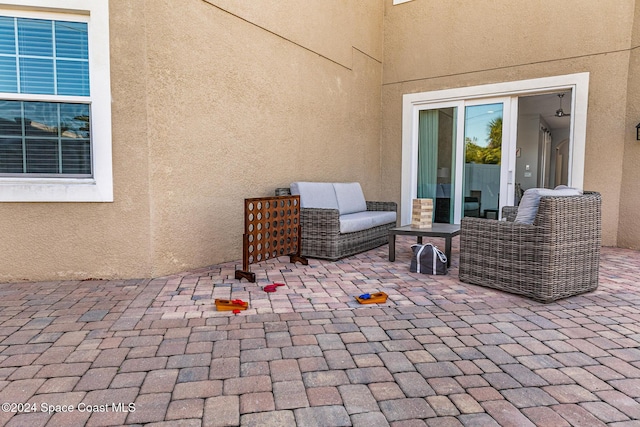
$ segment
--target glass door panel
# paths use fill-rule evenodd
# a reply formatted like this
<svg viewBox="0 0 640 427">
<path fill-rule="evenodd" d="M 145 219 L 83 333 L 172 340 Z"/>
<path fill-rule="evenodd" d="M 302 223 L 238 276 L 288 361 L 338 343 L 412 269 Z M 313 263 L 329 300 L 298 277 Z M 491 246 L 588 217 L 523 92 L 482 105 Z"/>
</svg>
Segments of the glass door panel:
<svg viewBox="0 0 640 427">
<path fill-rule="evenodd" d="M 504 111 L 503 102 L 465 106 L 464 133 L 464 161 L 462 199 L 462 216 L 493 218 L 497 219 L 500 202 L 499 198 L 502 178 L 501 174 L 503 133 L 503 115 Z"/>
<path fill-rule="evenodd" d="M 412 181 L 414 185 L 411 197 L 434 199 L 434 211 L 433 222 L 459 224 L 463 216 L 498 218 L 500 206 L 509 202 L 509 185 L 513 186 L 512 180 L 515 149 L 509 141 L 515 140 L 509 127 L 513 106 L 509 98 L 502 97 L 482 100 L 464 100 L 434 105 L 429 108 L 421 108 L 416 112 L 415 145 Z"/>
<path fill-rule="evenodd" d="M 443 223 L 454 223 L 455 219 L 454 212 L 455 203 L 454 194 L 456 170 L 457 107 L 447 107 L 419 111 L 418 136 L 417 198 L 429 198 L 434 200 L 434 214 L 433 221 Z"/>
</svg>

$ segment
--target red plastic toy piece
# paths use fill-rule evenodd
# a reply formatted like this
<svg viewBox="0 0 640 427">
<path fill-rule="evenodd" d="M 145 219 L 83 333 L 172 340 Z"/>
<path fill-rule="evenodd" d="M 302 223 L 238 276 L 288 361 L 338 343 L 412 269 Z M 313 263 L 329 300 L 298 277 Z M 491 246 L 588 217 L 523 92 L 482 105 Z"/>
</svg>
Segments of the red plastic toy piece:
<svg viewBox="0 0 640 427">
<path fill-rule="evenodd" d="M 284 286 L 284 284 L 280 283 L 275 283 L 273 284 L 267 285 L 263 287 L 263 290 L 266 292 L 276 292 L 278 286 Z"/>
</svg>

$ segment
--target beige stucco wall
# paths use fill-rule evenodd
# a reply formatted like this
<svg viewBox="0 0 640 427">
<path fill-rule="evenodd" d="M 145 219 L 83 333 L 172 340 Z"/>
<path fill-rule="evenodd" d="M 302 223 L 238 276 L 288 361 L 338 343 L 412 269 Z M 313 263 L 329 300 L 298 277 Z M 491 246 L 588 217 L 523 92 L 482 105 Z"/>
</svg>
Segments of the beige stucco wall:
<svg viewBox="0 0 640 427">
<path fill-rule="evenodd" d="M 638 7 L 635 0 L 569 1 L 534 0 L 522 2 L 483 0 L 414 0 L 394 7 L 391 0 L 287 0 L 283 1 L 191 0 L 110 0 L 114 203 L 0 203 L 0 281 L 23 280 L 154 277 L 241 258 L 243 198 L 265 196 L 295 180 L 361 181 L 368 199 L 400 201 L 402 94 L 583 72 L 590 72 L 585 187 L 603 193 L 603 243 L 640 248 L 640 197 L 631 184 L 639 180 L 640 143 L 635 141 L 633 128 L 640 119 L 639 107 L 634 105 L 640 86 Z"/>
<path fill-rule="evenodd" d="M 401 152 L 402 94 L 584 72 L 590 72 L 589 98 L 584 188 L 601 192 L 603 196 L 603 241 L 605 245 L 617 245 L 619 206 L 625 138 L 630 132 L 625 124 L 631 38 L 635 0 L 610 0 L 594 2 L 575 0 L 560 2 L 545 0 L 518 2 L 482 0 L 471 2 L 461 0 L 451 1 L 416 0 L 395 6 L 388 0 L 385 4 L 384 66 L 382 96 L 383 113 L 382 152 L 383 198 L 394 197 L 399 203 Z"/>
<path fill-rule="evenodd" d="M 634 24 L 633 28 L 629 66 L 629 76 L 626 100 L 625 134 L 624 145 L 623 182 L 620 193 L 620 214 L 618 238 L 618 245 L 625 247 L 640 249 L 640 192 L 636 190 L 636 183 L 640 182 L 640 141 L 636 140 L 636 131 L 635 127 L 640 121 L 640 107 L 638 94 L 640 93 L 640 2 L 636 2 Z"/>
<path fill-rule="evenodd" d="M 243 2 L 218 0 L 110 0 L 114 175 L 114 203 L 0 204 L 0 228 L 3 236 L 0 254 L 0 280 L 76 278 L 153 277 L 232 260 L 242 260 L 243 198 L 274 195 L 274 189 L 298 180 L 360 181 L 369 199 L 377 199 L 380 187 L 380 87 L 382 79 L 382 1 L 356 0 L 294 0 L 274 2 Z"/>
<path fill-rule="evenodd" d="M 370 13 L 363 2 L 275 2 L 268 8 L 258 2 L 189 1 L 189 7 L 184 7 L 184 0 L 160 1 L 146 1 L 147 43 L 147 99 L 149 122 L 152 263 L 154 275 L 241 258 L 244 198 L 274 195 L 274 189 L 298 180 L 356 180 L 362 182 L 367 195 L 376 196 L 379 188 L 379 143 L 381 62 L 381 30 L 366 38 L 354 30 L 347 17 L 364 17 L 364 27 L 381 26 L 382 3 L 376 13 Z"/>
<path fill-rule="evenodd" d="M 145 75 L 139 71 L 145 68 L 144 54 L 145 46 L 134 41 L 144 38 L 145 27 L 142 10 L 136 7 L 134 2 L 121 2 L 118 8 L 111 7 L 111 70 L 114 76 L 112 90 L 114 193 L 115 203 L 0 203 L 0 280 L 5 281 L 64 279 L 70 278 L 79 279 L 113 277 L 145 277 L 151 275 L 149 228 L 149 212 L 146 102 L 139 102 L 146 97 Z"/>
</svg>

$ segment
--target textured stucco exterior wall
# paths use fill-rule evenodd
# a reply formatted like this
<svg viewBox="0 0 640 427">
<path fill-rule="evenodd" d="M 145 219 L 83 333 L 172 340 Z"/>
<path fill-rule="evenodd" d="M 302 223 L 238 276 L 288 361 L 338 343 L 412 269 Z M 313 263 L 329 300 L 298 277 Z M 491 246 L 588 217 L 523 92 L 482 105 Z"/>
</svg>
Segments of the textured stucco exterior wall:
<svg viewBox="0 0 640 427">
<path fill-rule="evenodd" d="M 241 258 L 243 198 L 273 195 L 273 189 L 297 180 L 360 181 L 368 199 L 400 201 L 402 94 L 583 72 L 590 72 L 585 188 L 603 192 L 603 243 L 640 248 L 640 198 L 633 185 L 639 178 L 640 146 L 632 129 L 640 119 L 639 107 L 634 105 L 640 86 L 640 58 L 637 51 L 639 6 L 635 0 L 571 1 L 532 0 L 525 2 L 482 0 L 415 0 L 392 7 L 392 0 L 287 0 L 276 2 L 224 0 L 110 0 L 114 203 L 0 203 L 0 281 L 27 280 L 153 277 Z"/>
<path fill-rule="evenodd" d="M 558 3 L 547 0 L 514 3 L 507 1 L 436 1 L 416 0 L 396 6 L 390 0 L 385 3 L 385 23 L 383 89 L 382 173 L 384 186 L 382 198 L 394 197 L 399 203 L 400 175 L 396 173 L 401 164 L 401 124 L 402 94 L 584 72 L 590 72 L 590 78 L 584 188 L 601 192 L 603 196 L 603 241 L 605 245 L 616 245 L 618 236 L 619 203 L 625 138 L 629 131 L 625 128 L 626 103 L 630 48 L 635 4 L 634 0 L 589 2 L 575 0 Z"/>
<path fill-rule="evenodd" d="M 635 11 L 635 17 L 632 38 L 629 66 L 629 81 L 626 100 L 625 134 L 624 145 L 623 182 L 620 193 L 620 212 L 618 238 L 618 244 L 623 247 L 640 249 L 640 193 L 636 188 L 636 183 L 640 182 L 640 141 L 636 141 L 636 131 L 635 127 L 640 121 L 640 104 L 639 100 L 640 84 L 640 2 L 636 2 Z"/>
<path fill-rule="evenodd" d="M 110 0 L 114 175 L 114 203 L 0 204 L 0 226 L 3 236 L 0 260 L 0 280 L 26 280 L 152 277 L 241 258 L 244 198 L 274 195 L 274 189 L 298 180 L 360 181 L 368 198 L 377 199 L 380 187 L 380 87 L 382 79 L 382 0 L 247 2 L 203 0 Z"/>
<path fill-rule="evenodd" d="M 301 19 L 330 24 L 356 14 L 367 5 L 361 2 L 284 2 L 273 10 L 255 2 L 189 1 L 189 7 L 183 7 L 184 0 L 159 1 L 146 1 L 147 41 L 147 101 L 149 112 L 149 131 L 151 235 L 154 275 L 241 258 L 244 198 L 274 195 L 274 189 L 298 180 L 352 180 L 362 182 L 367 195 L 376 197 L 379 187 L 379 145 L 382 12 L 365 14 L 364 26 L 379 25 L 378 39 L 360 43 L 351 25 L 315 25 L 305 33 L 300 33 Z"/>
<path fill-rule="evenodd" d="M 148 277 L 152 271 L 150 261 L 147 126 L 146 111 L 145 46 L 137 41 L 144 39 L 145 28 L 144 9 L 139 7 L 137 2 L 114 2 L 110 10 L 112 100 L 114 203 L 0 203 L 0 281 L 6 281 L 126 277 Z"/>
</svg>

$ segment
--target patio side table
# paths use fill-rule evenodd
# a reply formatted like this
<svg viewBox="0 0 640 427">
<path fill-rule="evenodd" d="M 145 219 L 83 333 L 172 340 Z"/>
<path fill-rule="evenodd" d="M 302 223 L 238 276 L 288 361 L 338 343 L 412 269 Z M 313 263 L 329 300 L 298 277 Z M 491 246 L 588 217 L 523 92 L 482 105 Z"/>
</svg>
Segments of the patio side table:
<svg viewBox="0 0 640 427">
<path fill-rule="evenodd" d="M 445 238 L 445 254 L 447 258 L 447 266 L 450 267 L 451 251 L 451 246 L 452 238 L 460 234 L 460 225 L 458 224 L 433 223 L 431 228 L 415 228 L 410 225 L 394 228 L 389 231 L 389 261 L 394 262 L 395 260 L 395 243 L 396 235 L 405 235 L 416 236 L 418 244 L 422 244 L 423 237 L 438 237 Z"/>
</svg>

